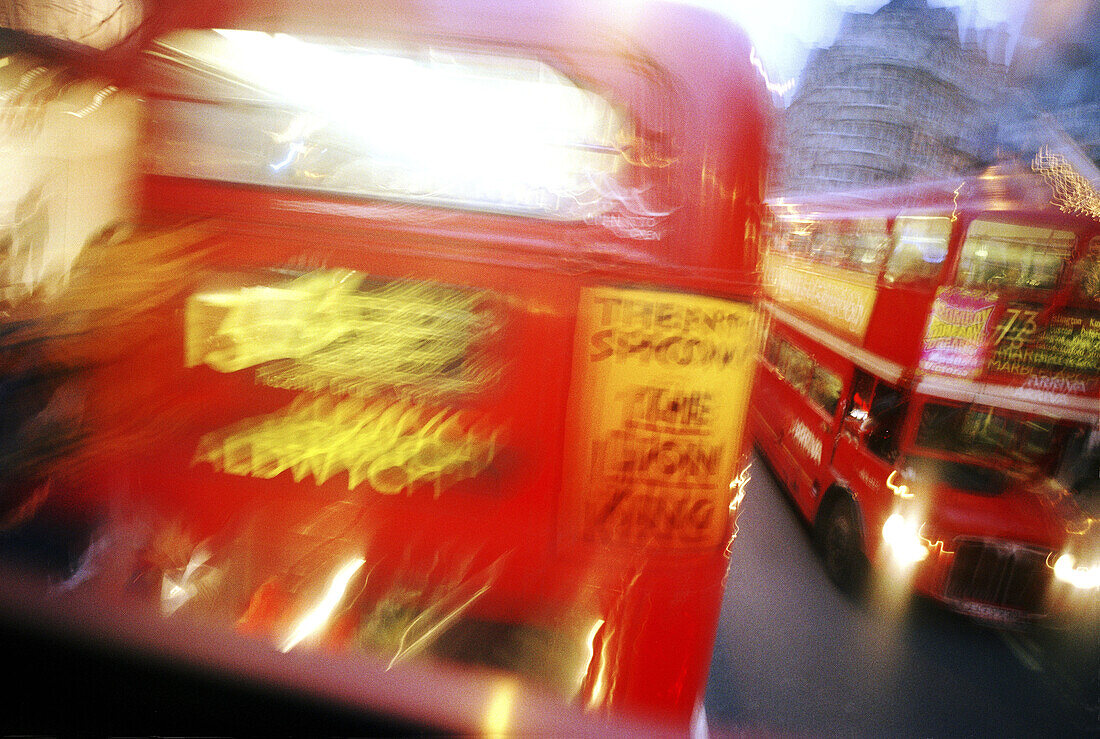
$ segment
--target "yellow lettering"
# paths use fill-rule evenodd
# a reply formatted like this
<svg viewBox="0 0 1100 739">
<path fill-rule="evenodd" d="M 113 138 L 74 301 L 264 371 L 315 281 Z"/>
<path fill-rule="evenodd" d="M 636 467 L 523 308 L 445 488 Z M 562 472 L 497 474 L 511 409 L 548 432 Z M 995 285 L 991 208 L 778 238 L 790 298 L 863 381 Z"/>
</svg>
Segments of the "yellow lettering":
<svg viewBox="0 0 1100 739">
<path fill-rule="evenodd" d="M 345 270 L 322 270 L 271 286 L 242 287 L 237 290 L 195 294 L 187 304 L 187 356 L 189 365 L 205 364 L 224 373 L 256 366 L 258 381 L 271 386 L 305 391 L 371 395 L 381 387 L 416 387 L 436 395 L 477 392 L 498 379 L 499 370 L 480 349 L 499 331 L 500 322 L 486 293 L 421 282 L 394 282 L 382 285 L 365 285 L 365 275 Z"/>
<path fill-rule="evenodd" d="M 193 460 L 229 474 L 273 479 L 289 469 L 297 483 L 312 475 L 317 486 L 346 471 L 349 491 L 366 482 L 378 493 L 391 494 L 407 491 L 418 484 L 433 484 L 438 497 L 446 482 L 475 477 L 493 462 L 500 429 L 483 429 L 469 423 L 460 411 L 439 411 L 427 418 L 425 409 L 408 401 L 366 404 L 358 398 L 335 399 L 326 395 L 297 399 L 279 412 L 247 420 L 228 429 L 207 434 L 200 439 Z"/>
</svg>

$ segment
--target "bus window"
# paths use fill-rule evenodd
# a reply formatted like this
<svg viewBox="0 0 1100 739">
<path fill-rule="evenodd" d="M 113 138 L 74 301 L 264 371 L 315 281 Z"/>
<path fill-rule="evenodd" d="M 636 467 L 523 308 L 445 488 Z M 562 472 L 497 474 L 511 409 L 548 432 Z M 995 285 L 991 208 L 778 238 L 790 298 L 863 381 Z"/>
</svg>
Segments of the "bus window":
<svg viewBox="0 0 1100 739">
<path fill-rule="evenodd" d="M 1055 442 L 1055 429 L 1052 424 L 1036 419 L 1027 419 L 1021 423 L 1021 443 L 1020 447 L 1022 455 L 1029 459 L 1039 459 L 1049 454 L 1053 447 L 1057 446 Z"/>
<path fill-rule="evenodd" d="M 158 100 L 151 111 L 154 136 L 163 143 L 150 163 L 158 174 L 403 201 L 565 220 L 589 219 L 611 207 L 606 193 L 623 184 L 627 167 L 621 143 L 636 138 L 624 116 L 602 97 L 581 88 L 542 61 L 458 51 L 399 54 L 343 41 L 317 41 L 251 31 L 216 31 L 177 31 L 157 41 L 151 56 L 153 79 L 176 99 Z M 195 75 L 193 67 L 213 69 L 211 76 Z"/>
<path fill-rule="evenodd" d="M 959 286 L 983 288 L 1036 289 L 1049 290 L 1056 285 L 1063 264 L 1069 259 L 1074 243 L 1073 232 L 986 221 L 976 221 L 971 224 L 962 248 L 956 281 Z"/>
<path fill-rule="evenodd" d="M 843 383 L 840 377 L 824 367 L 816 366 L 813 370 L 813 374 L 808 393 L 810 398 L 830 415 L 835 413 L 842 391 Z"/>
<path fill-rule="evenodd" d="M 1074 280 L 1074 286 L 1077 297 L 1083 300 L 1096 302 L 1100 300 L 1100 237 L 1094 237 L 1091 241 L 1086 253 L 1079 261 Z"/>
<path fill-rule="evenodd" d="M 888 261 L 885 275 L 887 283 L 911 283 L 933 279 L 938 275 L 946 258 L 951 224 L 949 219 L 941 217 L 919 217 L 901 216 L 896 219 L 893 231 L 893 250 Z"/>
<path fill-rule="evenodd" d="M 900 389 L 857 369 L 854 376 L 848 418 L 857 422 L 857 426 L 861 433 L 866 433 L 866 447 L 875 455 L 888 462 L 892 462 L 898 457 L 902 427 L 908 406 L 906 397 Z"/>
<path fill-rule="evenodd" d="M 871 428 L 866 440 L 867 448 L 875 455 L 888 462 L 894 462 L 898 457 L 903 425 L 906 416 L 907 404 L 900 390 L 891 386 L 879 383 L 871 411 Z"/>
<path fill-rule="evenodd" d="M 855 221 L 852 235 L 848 261 L 848 266 L 862 272 L 877 275 L 881 267 L 886 254 L 889 243 L 885 219 L 868 218 Z"/>
<path fill-rule="evenodd" d="M 832 263 L 831 254 L 835 247 L 835 242 L 838 236 L 837 223 L 829 221 L 818 221 L 811 225 L 812 230 L 810 235 L 809 252 L 808 256 L 816 262 L 825 264 Z"/>
<path fill-rule="evenodd" d="M 779 361 L 777 368 L 787 381 L 798 390 L 805 392 L 809 385 L 813 369 L 811 359 L 806 353 L 784 341 L 779 346 Z"/>
<path fill-rule="evenodd" d="M 769 331 L 764 349 L 764 359 L 774 368 L 778 369 L 780 365 L 781 344 L 785 343 L 773 333 Z"/>
<path fill-rule="evenodd" d="M 820 241 L 814 257 L 819 263 L 831 266 L 845 266 L 849 262 L 852 251 L 854 234 L 849 223 L 842 221 L 823 221 L 819 233 Z"/>
<path fill-rule="evenodd" d="M 854 422 L 856 428 L 860 428 L 863 423 L 868 420 L 871 398 L 873 398 L 875 378 L 867 373 L 857 369 L 854 374 L 850 401 L 848 405 L 847 418 Z"/>
<path fill-rule="evenodd" d="M 918 427 L 916 443 L 922 447 L 982 458 L 996 458 L 1008 463 L 1026 463 L 1039 466 L 1055 443 L 1055 427 L 1053 423 L 1033 418 L 1023 419 L 997 412 L 993 408 L 974 406 L 958 406 L 936 403 L 926 403 Z"/>
<path fill-rule="evenodd" d="M 784 221 L 787 235 L 786 244 L 786 251 L 791 255 L 808 258 L 812 256 L 812 245 L 817 241 L 817 224 L 811 221 L 789 221 Z"/>
</svg>

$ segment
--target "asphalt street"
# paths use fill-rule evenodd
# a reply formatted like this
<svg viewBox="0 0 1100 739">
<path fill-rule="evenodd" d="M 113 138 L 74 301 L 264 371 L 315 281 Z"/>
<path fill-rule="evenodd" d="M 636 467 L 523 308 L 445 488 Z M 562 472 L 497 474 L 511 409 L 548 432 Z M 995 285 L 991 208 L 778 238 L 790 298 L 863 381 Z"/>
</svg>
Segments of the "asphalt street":
<svg viewBox="0 0 1100 739">
<path fill-rule="evenodd" d="M 982 626 L 920 598 L 902 602 L 854 601 L 841 594 L 827 578 L 811 544 L 810 536 L 766 468 L 756 459 L 738 526 L 706 696 L 707 719 L 712 736 L 748 733 L 859 737 L 1035 737 L 1100 736 L 1100 629 L 1083 628 L 1074 633 L 1038 631 L 1004 632 Z"/>
</svg>

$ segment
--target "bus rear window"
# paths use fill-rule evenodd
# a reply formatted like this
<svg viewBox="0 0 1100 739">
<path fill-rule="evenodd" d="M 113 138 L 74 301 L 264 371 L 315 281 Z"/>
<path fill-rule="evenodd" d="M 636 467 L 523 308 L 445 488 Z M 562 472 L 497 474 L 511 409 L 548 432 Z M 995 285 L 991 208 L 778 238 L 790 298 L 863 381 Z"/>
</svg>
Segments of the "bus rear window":
<svg viewBox="0 0 1100 739">
<path fill-rule="evenodd" d="M 567 220 L 583 220 L 610 209 L 610 194 L 627 170 L 626 149 L 634 139 L 627 117 L 604 98 L 579 86 L 542 61 L 473 51 L 427 48 L 382 49 L 249 31 L 179 31 L 160 39 L 149 53 L 149 81 L 157 98 L 151 107 L 152 140 L 147 168 L 155 174 L 305 190 Z"/>
<path fill-rule="evenodd" d="M 1056 285 L 1062 266 L 1070 257 L 1074 243 L 1074 233 L 1066 231 L 978 220 L 972 223 L 962 248 L 956 282 L 963 287 L 1050 290 Z"/>
</svg>

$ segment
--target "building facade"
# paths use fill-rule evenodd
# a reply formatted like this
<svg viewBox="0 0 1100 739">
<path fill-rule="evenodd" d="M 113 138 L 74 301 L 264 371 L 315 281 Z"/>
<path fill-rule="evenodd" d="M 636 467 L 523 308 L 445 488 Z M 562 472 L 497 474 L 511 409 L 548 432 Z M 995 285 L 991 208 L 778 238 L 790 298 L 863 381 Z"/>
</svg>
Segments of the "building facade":
<svg viewBox="0 0 1100 739">
<path fill-rule="evenodd" d="M 771 186 L 776 193 L 813 192 L 892 183 L 972 171 L 983 167 L 995 154 L 996 110 L 1005 89 L 1007 32 L 1002 28 L 962 35 L 953 10 L 929 7 L 927 0 L 893 0 L 874 13 L 846 13 L 833 46 L 816 50 L 807 61 L 798 89 L 783 116 Z"/>
</svg>

